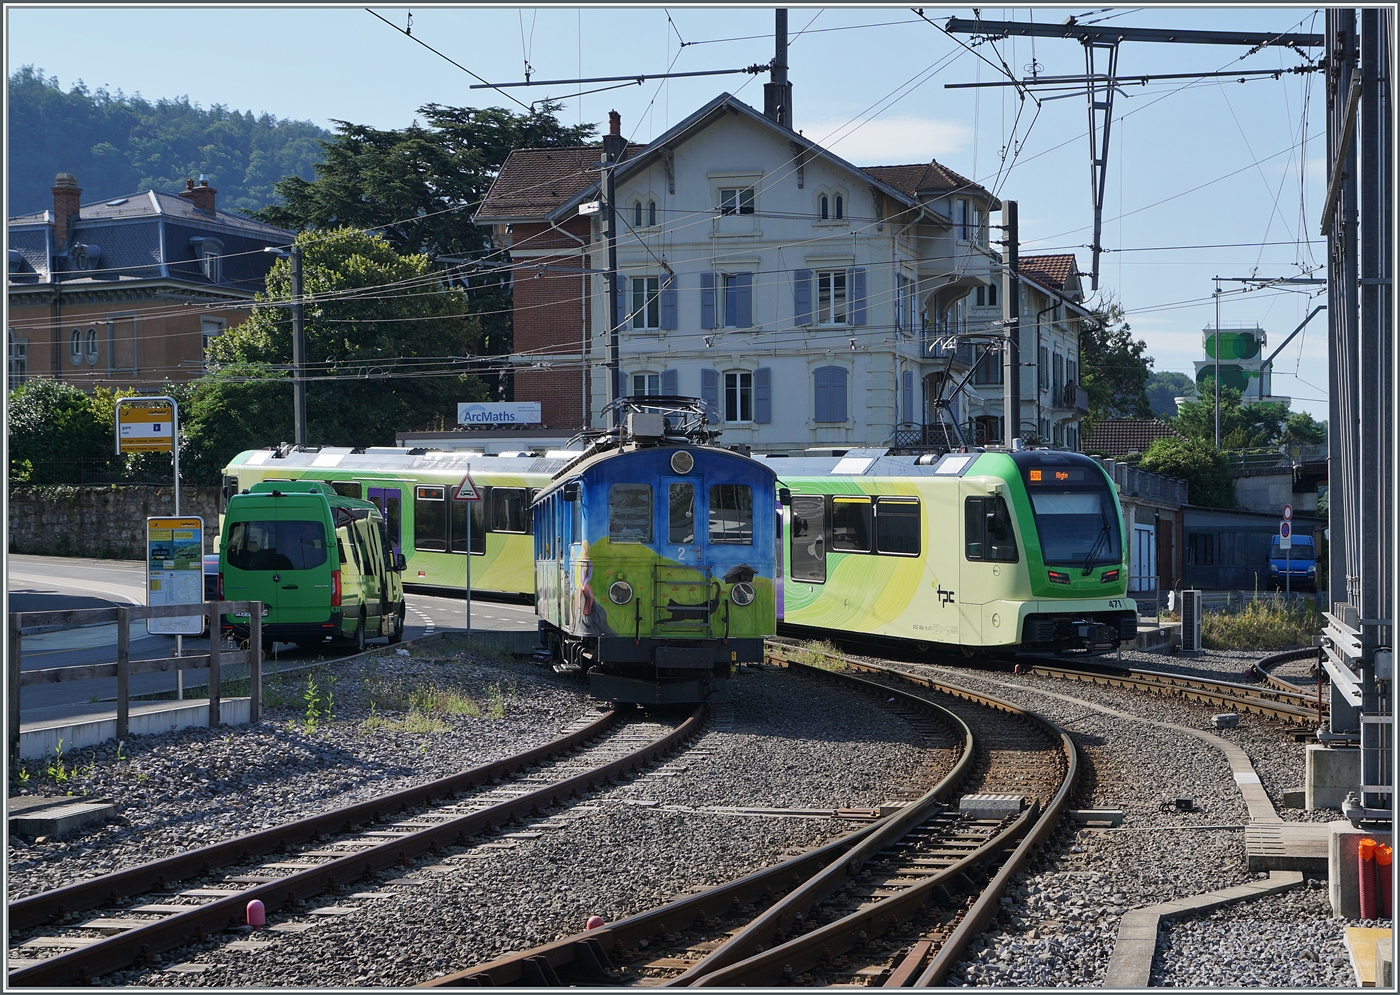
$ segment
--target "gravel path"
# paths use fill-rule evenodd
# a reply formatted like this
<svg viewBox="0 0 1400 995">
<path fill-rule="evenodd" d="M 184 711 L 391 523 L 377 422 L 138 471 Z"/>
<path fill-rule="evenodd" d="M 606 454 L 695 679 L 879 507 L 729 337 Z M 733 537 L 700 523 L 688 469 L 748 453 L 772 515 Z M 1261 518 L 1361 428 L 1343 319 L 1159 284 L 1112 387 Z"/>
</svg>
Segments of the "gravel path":
<svg viewBox="0 0 1400 995">
<path fill-rule="evenodd" d="M 828 817 L 737 815 L 724 807 L 873 808 L 909 787 L 928 788 L 946 773 L 954 759 L 950 741 L 928 742 L 877 698 L 853 694 L 821 680 L 771 668 L 743 671 L 731 683 L 730 703 L 717 706 L 712 728 L 672 761 L 593 796 L 472 846 L 451 848 L 426 862 L 355 886 L 376 897 L 328 896 L 295 914 L 272 916 L 269 929 L 239 943 L 225 936 L 179 951 L 178 959 L 198 965 L 195 969 L 130 971 L 109 977 L 102 983 L 181 987 L 409 985 L 579 930 L 590 914 L 613 920 L 655 906 L 700 887 L 721 883 L 855 830 L 859 824 Z"/>
<path fill-rule="evenodd" d="M 973 941 L 967 959 L 954 966 L 947 981 L 951 985 L 1086 986 L 1102 984 L 1123 911 L 1243 883 L 1251 877 L 1245 869 L 1244 831 L 1249 816 L 1223 754 L 1186 734 L 1088 708 L 1089 702 L 1156 722 L 1168 722 L 1215 733 L 1244 748 L 1283 817 L 1305 815 L 1281 808 L 1281 792 L 1303 784 L 1303 745 L 1281 738 L 1282 724 L 1244 713 L 1236 730 L 1216 731 L 1209 724 L 1210 709 L 1203 705 L 1048 678 L 993 674 L 955 667 L 903 664 L 905 668 L 1001 696 L 1047 716 L 1071 734 L 1080 749 L 1084 770 L 1074 807 L 1123 809 L 1124 823 L 1117 829 L 1088 828 L 1065 822 L 1035 862 L 1016 878 L 994 926 Z M 1258 654 L 1214 653 L 1175 670 L 1204 677 L 1235 679 Z M 1340 942 L 1342 923 L 1330 920 L 1330 915 L 1297 926 L 1320 946 Z M 1330 958 L 1296 968 L 1305 985 L 1336 984 Z M 1124 653 L 1124 663 L 1166 671 L 1161 655 Z M 1163 804 L 1179 797 L 1194 799 L 1195 811 L 1183 813 Z M 1265 943 L 1271 929 L 1245 931 Z M 1307 813 L 1324 821 L 1341 813 Z M 1047 690 L 1076 700 L 1071 701 L 1038 692 Z M 1232 911 L 1247 916 L 1250 904 Z M 1264 986 L 1275 982 L 1259 980 L 1244 983 Z"/>
</svg>

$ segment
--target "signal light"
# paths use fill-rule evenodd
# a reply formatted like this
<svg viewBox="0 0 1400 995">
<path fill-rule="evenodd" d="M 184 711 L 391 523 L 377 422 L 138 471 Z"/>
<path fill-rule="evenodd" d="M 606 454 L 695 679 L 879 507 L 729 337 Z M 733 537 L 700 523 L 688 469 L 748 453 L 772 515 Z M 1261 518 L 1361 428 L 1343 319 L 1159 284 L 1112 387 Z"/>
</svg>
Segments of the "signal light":
<svg viewBox="0 0 1400 995">
<path fill-rule="evenodd" d="M 332 572 L 331 607 L 341 607 L 342 603 L 342 594 L 341 571 L 337 569 Z"/>
<path fill-rule="evenodd" d="M 1070 584 L 1070 576 L 1066 573 L 1055 571 L 1048 571 L 1048 576 L 1051 582 L 1066 584 Z"/>
</svg>

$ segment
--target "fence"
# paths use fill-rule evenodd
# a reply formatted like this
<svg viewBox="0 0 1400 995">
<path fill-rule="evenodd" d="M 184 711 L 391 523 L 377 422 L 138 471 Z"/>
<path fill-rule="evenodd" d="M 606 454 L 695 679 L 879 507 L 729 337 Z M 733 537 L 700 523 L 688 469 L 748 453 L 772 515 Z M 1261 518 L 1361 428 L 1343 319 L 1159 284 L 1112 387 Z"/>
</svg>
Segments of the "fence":
<svg viewBox="0 0 1400 995">
<path fill-rule="evenodd" d="M 20 737 L 20 700 L 22 687 L 110 677 L 116 677 L 117 739 L 126 739 L 129 725 L 129 679 L 132 674 L 163 672 L 180 669 L 209 669 L 209 727 L 218 726 L 220 713 L 220 671 L 224 665 L 245 663 L 249 666 L 250 722 L 260 722 L 262 655 L 261 624 L 262 602 L 208 602 L 195 606 L 142 606 L 43 612 L 9 613 L 9 651 L 7 664 L 8 738 L 12 756 L 17 757 Z M 116 663 L 60 667 L 22 672 L 22 628 L 42 625 L 47 632 L 109 622 L 117 622 L 117 659 Z M 207 654 L 138 660 L 129 659 L 130 622 L 153 618 L 187 617 L 202 614 L 209 622 L 210 650 Z M 249 650 L 224 652 L 220 644 L 221 615 L 248 613 L 250 620 Z"/>
<path fill-rule="evenodd" d="M 170 457 L 165 454 L 146 454 L 137 458 L 122 456 L 98 459 L 77 459 L 25 460 L 12 465 L 10 481 L 14 484 L 68 485 L 150 484 L 167 485 L 172 484 L 173 470 Z M 182 476 L 182 484 L 194 485 L 195 481 Z"/>
</svg>

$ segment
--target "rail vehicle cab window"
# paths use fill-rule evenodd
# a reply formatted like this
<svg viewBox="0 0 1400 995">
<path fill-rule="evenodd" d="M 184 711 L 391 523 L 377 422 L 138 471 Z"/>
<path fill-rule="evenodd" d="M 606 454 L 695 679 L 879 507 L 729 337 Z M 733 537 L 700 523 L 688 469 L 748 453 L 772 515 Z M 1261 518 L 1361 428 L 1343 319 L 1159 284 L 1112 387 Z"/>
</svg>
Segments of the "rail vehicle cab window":
<svg viewBox="0 0 1400 995">
<path fill-rule="evenodd" d="M 615 483 L 609 487 L 609 538 L 614 542 L 652 543 L 652 489 L 649 484 Z"/>
<path fill-rule="evenodd" d="M 491 498 L 488 493 L 483 500 L 473 501 L 451 501 L 451 552 L 462 553 L 466 551 L 468 535 L 468 514 L 470 514 L 470 533 L 471 553 L 482 556 L 486 550 L 486 505 Z M 454 496 L 457 489 L 453 488 Z"/>
<path fill-rule="evenodd" d="M 870 498 L 839 495 L 832 498 L 831 521 L 831 547 L 832 551 L 870 552 L 873 529 L 873 511 Z"/>
<path fill-rule="evenodd" d="M 328 481 L 325 482 L 340 496 L 356 499 L 362 499 L 362 483 L 353 481 Z"/>
<path fill-rule="evenodd" d="M 824 583 L 826 579 L 826 499 L 820 495 L 792 495 L 790 510 L 790 565 L 789 572 L 792 580 L 810 583 Z"/>
<path fill-rule="evenodd" d="M 711 486 L 709 497 L 709 542 L 723 544 L 753 544 L 753 509 L 752 490 L 748 485 L 736 484 L 719 484 Z"/>
<path fill-rule="evenodd" d="M 526 488 L 492 487 L 489 498 L 490 518 L 490 530 L 494 532 L 526 534 L 530 529 L 530 508 Z"/>
<path fill-rule="evenodd" d="M 1122 550 L 1119 517 L 1108 481 L 1097 467 L 1073 465 L 1067 463 L 1022 466 L 1023 477 L 1033 510 L 1044 563 L 1051 565 L 1074 566 L 1091 572 L 1095 566 L 1122 562 Z"/>
<path fill-rule="evenodd" d="M 231 524 L 226 554 L 227 562 L 233 568 L 252 571 L 297 570 L 312 569 L 325 563 L 327 558 L 325 529 L 320 521 L 244 521 Z"/>
<path fill-rule="evenodd" d="M 414 546 L 416 550 L 447 552 L 448 514 L 445 486 L 415 486 L 414 497 Z"/>
<path fill-rule="evenodd" d="M 235 475 L 225 475 L 223 480 L 219 495 L 218 513 L 222 516 L 227 506 L 228 499 L 237 494 L 239 490 L 239 478 Z"/>
<path fill-rule="evenodd" d="M 966 522 L 966 559 L 977 561 L 1018 562 L 1018 552 L 1010 515 L 1004 497 L 999 496 L 967 497 L 965 506 Z"/>
<path fill-rule="evenodd" d="M 671 483 L 668 489 L 668 542 L 674 544 L 695 544 L 695 486 L 691 483 Z"/>
<path fill-rule="evenodd" d="M 921 549 L 920 518 L 920 505 L 917 498 L 894 498 L 882 497 L 877 499 L 875 508 L 876 538 L 876 549 L 878 553 L 919 556 Z"/>
</svg>

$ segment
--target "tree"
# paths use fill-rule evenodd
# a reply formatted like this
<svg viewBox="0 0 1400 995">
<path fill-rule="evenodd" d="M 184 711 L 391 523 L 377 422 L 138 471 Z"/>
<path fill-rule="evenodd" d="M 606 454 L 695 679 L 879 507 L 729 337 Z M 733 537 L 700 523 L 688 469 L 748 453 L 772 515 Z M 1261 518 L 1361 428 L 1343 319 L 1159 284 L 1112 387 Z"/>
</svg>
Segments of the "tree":
<svg viewBox="0 0 1400 995">
<path fill-rule="evenodd" d="M 9 77 L 8 135 L 10 147 L 25 151 L 9 158 L 8 172 L 11 214 L 39 211 L 52 206 L 51 190 L 56 172 L 74 172 L 85 191 L 84 201 L 97 201 L 148 189 L 176 193 L 187 179 L 206 173 L 219 191 L 219 207 L 232 211 L 262 208 L 274 199 L 274 184 L 291 175 L 313 177 L 319 139 L 330 135 L 311 122 L 280 120 L 266 113 L 259 116 L 217 105 L 204 109 L 182 97 L 151 102 L 138 95 L 110 94 L 104 87 L 91 92 L 80 80 L 65 93 L 56 79 L 31 66 L 22 66 Z"/>
<path fill-rule="evenodd" d="M 1220 391 L 1220 437 L 1222 449 L 1274 448 L 1282 443 L 1313 444 L 1303 439 L 1325 442 L 1325 428 L 1304 413 L 1290 413 L 1288 401 L 1272 401 L 1243 404 L 1240 390 L 1222 385 Z M 1183 436 L 1215 444 L 1215 380 L 1207 374 L 1200 380 L 1198 388 L 1199 400 L 1182 403 L 1172 423 Z"/>
<path fill-rule="evenodd" d="M 1279 441 L 1291 445 L 1320 445 L 1327 443 L 1327 421 L 1316 421 L 1308 412 L 1294 412 L 1288 414 L 1282 434 Z"/>
<path fill-rule="evenodd" d="M 325 230 L 346 226 L 380 231 L 397 252 L 459 259 L 485 251 L 491 232 L 470 219 L 512 149 L 575 146 L 589 141 L 597 131 L 594 125 L 565 126 L 555 116 L 560 105 L 546 100 L 526 115 L 499 108 L 454 108 L 432 103 L 418 109 L 428 123 L 390 131 L 336 120 L 336 137 L 320 143 L 325 154 L 314 181 L 291 175 L 276 187 L 284 202 L 252 213 L 259 220 L 296 231 Z M 481 316 L 484 354 L 509 355 L 513 339 L 509 274 L 470 275 L 470 270 L 459 270 L 458 280 L 467 287 L 470 310 Z M 494 396 L 504 397 L 509 389 L 505 374 L 487 374 Z"/>
<path fill-rule="evenodd" d="M 456 402 L 486 398 L 472 356 L 480 343 L 480 326 L 460 289 L 445 287 L 425 255 L 398 256 L 384 238 L 347 228 L 323 233 L 307 232 L 296 239 L 303 251 L 304 332 L 307 373 L 307 437 L 310 444 L 362 446 L 393 444 L 395 430 L 456 423 Z M 277 261 L 248 320 L 216 338 L 208 349 L 212 372 L 195 387 L 188 425 L 194 457 L 205 477 L 239 451 L 292 439 L 291 328 L 291 279 L 289 259 Z"/>
<path fill-rule="evenodd" d="M 75 385 L 56 380 L 35 378 L 13 389 L 8 395 L 8 437 L 11 481 L 39 484 L 65 482 L 76 462 L 105 460 L 113 455 L 114 437 L 113 425 L 100 422 L 93 408 L 92 399 Z"/>
<path fill-rule="evenodd" d="M 1164 420 L 1175 417 L 1178 412 L 1175 398 L 1179 396 L 1189 396 L 1195 392 L 1195 384 L 1191 377 L 1182 373 L 1171 371 L 1155 371 L 1150 374 L 1146 387 L 1146 392 L 1153 415 Z"/>
<path fill-rule="evenodd" d="M 1139 463 L 1140 468 L 1188 481 L 1188 502 L 1199 506 L 1228 509 L 1235 506 L 1234 478 L 1223 454 L 1210 443 L 1195 438 L 1164 437 L 1153 441 Z"/>
<path fill-rule="evenodd" d="M 1108 300 L 1083 322 L 1080 335 L 1080 371 L 1081 385 L 1089 395 L 1088 412 L 1082 430 L 1085 436 L 1091 433 L 1093 424 L 1105 418 L 1149 418 L 1153 414 L 1146 392 L 1152 358 L 1144 355 L 1147 343 L 1132 338 L 1130 325 L 1125 322 L 1123 309 L 1117 301 Z"/>
</svg>

